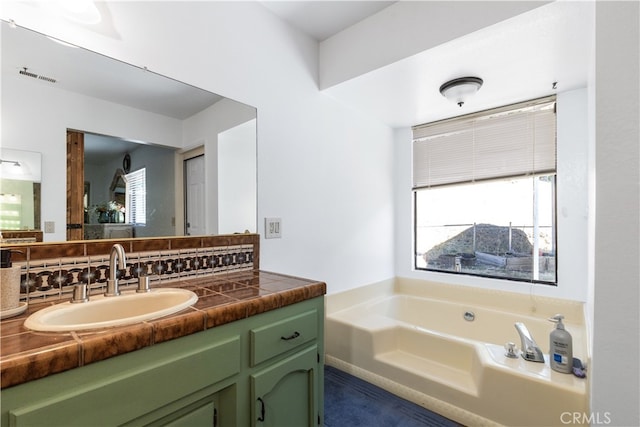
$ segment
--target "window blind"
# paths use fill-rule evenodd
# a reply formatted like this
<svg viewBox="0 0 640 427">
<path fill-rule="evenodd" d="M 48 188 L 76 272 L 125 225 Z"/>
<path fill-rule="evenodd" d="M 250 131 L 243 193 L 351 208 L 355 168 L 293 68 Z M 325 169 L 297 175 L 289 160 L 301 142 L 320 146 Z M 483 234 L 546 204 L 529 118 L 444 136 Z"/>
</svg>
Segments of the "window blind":
<svg viewBox="0 0 640 427">
<path fill-rule="evenodd" d="M 556 172 L 556 133 L 555 96 L 433 123 L 413 127 L 413 189 L 425 188 L 448 184 L 472 182 L 495 178 L 520 176 Z"/>
<path fill-rule="evenodd" d="M 126 214 L 128 223 L 146 225 L 146 168 L 142 168 L 124 176 L 126 184 Z"/>
</svg>

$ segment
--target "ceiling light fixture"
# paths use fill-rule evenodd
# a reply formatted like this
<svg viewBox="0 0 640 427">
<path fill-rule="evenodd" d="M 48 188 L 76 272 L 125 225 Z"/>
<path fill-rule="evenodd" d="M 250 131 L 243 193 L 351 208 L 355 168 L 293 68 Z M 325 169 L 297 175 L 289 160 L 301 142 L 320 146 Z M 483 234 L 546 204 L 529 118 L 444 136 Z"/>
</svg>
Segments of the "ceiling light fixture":
<svg viewBox="0 0 640 427">
<path fill-rule="evenodd" d="M 483 79 L 476 77 L 464 77 L 451 80 L 441 85 L 439 92 L 446 98 L 462 107 L 467 98 L 475 94 L 481 87 L 483 83 Z"/>
</svg>

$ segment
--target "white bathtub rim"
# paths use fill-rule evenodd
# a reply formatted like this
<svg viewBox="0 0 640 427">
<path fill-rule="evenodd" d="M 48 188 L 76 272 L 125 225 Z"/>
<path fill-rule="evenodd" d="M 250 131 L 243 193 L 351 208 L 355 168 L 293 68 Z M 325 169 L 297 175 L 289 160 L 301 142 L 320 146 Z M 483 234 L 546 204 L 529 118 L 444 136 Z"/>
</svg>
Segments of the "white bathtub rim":
<svg viewBox="0 0 640 427">
<path fill-rule="evenodd" d="M 512 375 L 528 380 L 552 385 L 556 387 L 564 389 L 568 392 L 584 395 L 588 393 L 586 380 L 572 377 L 574 375 L 556 373 L 549 368 L 549 356 L 544 354 L 545 363 L 539 363 L 526 361 L 520 356 L 516 359 L 510 359 L 505 356 L 506 351 L 503 346 L 493 343 L 478 341 L 425 328 L 397 320 L 394 320 L 395 325 L 388 324 L 383 328 L 369 328 L 346 321 L 344 323 L 373 335 L 377 334 L 384 330 L 390 331 L 403 329 L 412 332 L 428 335 L 452 342 L 472 349 L 478 363 L 485 369 L 505 370 Z M 465 387 L 450 385 L 460 391 L 477 396 L 478 389 L 472 391 Z M 373 358 L 378 360 L 378 356 L 371 348 Z M 376 317 L 380 317 L 390 321 L 386 316 L 372 315 Z M 424 375 L 427 378 L 433 380 L 437 378 Z M 444 365 L 450 370 L 456 367 Z M 331 321 L 337 321 L 332 317 Z"/>
<path fill-rule="evenodd" d="M 360 286 L 343 291 L 325 295 L 327 302 L 326 313 L 331 314 L 355 307 L 370 303 L 388 296 L 399 295 L 406 295 L 444 301 L 454 300 L 458 303 L 472 306 L 476 305 L 508 312 L 515 311 L 521 314 L 539 318 L 552 316 L 557 313 L 565 314 L 565 320 L 585 327 L 585 303 L 580 301 L 537 295 L 533 286 L 529 295 L 515 291 L 482 288 L 467 285 L 449 284 L 430 280 L 399 276 L 395 277 L 378 282 Z M 539 313 L 544 310 L 548 313 L 544 316 Z"/>
<path fill-rule="evenodd" d="M 373 333 L 379 331 L 391 329 L 398 327 L 418 330 L 453 341 L 467 343 L 471 345 L 476 344 L 489 344 L 499 346 L 503 346 L 508 341 L 507 337 L 503 343 L 479 340 L 460 336 L 418 325 L 389 316 L 386 312 L 376 310 L 380 304 L 386 303 L 389 300 L 395 298 L 408 298 L 433 302 L 439 302 L 441 301 L 429 298 L 419 297 L 412 295 L 385 295 L 362 303 L 349 309 L 343 309 L 330 315 L 326 314 L 326 319 L 344 324 L 364 330 Z M 583 356 L 584 362 L 588 362 L 589 358 L 579 353 L 588 353 L 588 348 L 584 343 L 574 342 L 574 354 L 578 357 Z M 540 321 L 540 318 L 525 316 L 520 316 L 525 323 L 529 320 Z M 447 301 L 441 302 L 449 305 L 456 305 L 463 309 L 465 307 L 455 302 Z M 467 307 L 472 311 L 477 311 L 481 309 L 487 310 L 485 307 Z M 488 310 L 502 314 L 514 314 L 490 308 Z M 517 342 L 515 346 L 519 347 L 521 343 Z M 570 324 L 570 327 L 575 325 Z"/>
<path fill-rule="evenodd" d="M 532 287 L 529 294 L 499 289 L 490 289 L 467 285 L 442 283 L 424 279 L 396 276 L 394 282 L 394 295 L 406 295 L 450 302 L 452 297 L 456 303 L 480 306 L 506 312 L 517 312 L 523 315 L 540 318 L 540 311 L 545 310 L 549 312 L 566 314 L 564 318 L 584 327 L 584 316 L 585 302 L 535 294 L 536 287 Z M 514 307 L 520 308 L 514 311 Z"/>
<path fill-rule="evenodd" d="M 355 324 L 362 327 L 364 316 L 378 319 L 378 323 L 384 324 L 384 317 L 396 322 L 403 322 L 376 310 L 379 306 L 389 300 L 406 298 L 458 306 L 460 309 L 475 312 L 482 310 L 505 315 L 515 315 L 527 325 L 527 321 L 545 322 L 556 313 L 574 313 L 566 317 L 564 321 L 569 331 L 581 331 L 577 336 L 574 332 L 574 356 L 581 358 L 584 364 L 590 364 L 590 353 L 589 338 L 585 323 L 585 317 L 579 315 L 577 311 L 584 314 L 584 304 L 576 301 L 558 300 L 546 297 L 535 297 L 540 299 L 526 312 L 516 310 L 503 304 L 487 303 L 486 299 L 480 302 L 447 299 L 439 295 L 426 295 L 426 290 L 421 289 L 417 292 L 407 292 L 406 286 L 402 287 L 395 286 L 392 293 L 388 292 L 388 280 L 370 286 L 380 287 L 383 283 L 386 291 L 382 294 L 368 293 L 369 298 L 348 306 L 341 305 L 340 309 L 332 310 L 332 303 L 342 298 L 343 292 L 327 296 L 327 308 L 326 317 L 349 324 Z M 505 294 L 509 298 L 521 299 L 522 295 L 501 291 L 490 291 L 492 297 L 498 297 Z M 546 344 L 547 332 L 534 335 L 540 344 Z M 451 285 L 434 284 L 435 288 L 442 286 L 451 290 Z M 396 278 L 396 285 L 407 278 Z M 492 340 L 487 342 L 501 345 L 505 344 Z M 415 285 L 420 280 L 414 279 L 408 279 Z M 360 293 L 369 287 L 356 288 Z M 480 289 L 480 292 L 486 294 L 487 290 Z M 540 309 L 540 305 L 544 306 L 544 311 Z M 344 293 L 356 291 L 352 289 Z M 563 307 L 569 310 L 564 312 Z M 473 342 L 485 342 L 476 340 Z"/>
</svg>

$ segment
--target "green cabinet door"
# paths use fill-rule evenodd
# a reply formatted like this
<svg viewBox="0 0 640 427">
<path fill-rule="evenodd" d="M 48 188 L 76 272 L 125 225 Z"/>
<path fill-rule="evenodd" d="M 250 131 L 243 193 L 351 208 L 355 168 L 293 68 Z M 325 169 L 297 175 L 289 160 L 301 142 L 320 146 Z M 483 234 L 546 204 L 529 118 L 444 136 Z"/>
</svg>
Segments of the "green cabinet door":
<svg viewBox="0 0 640 427">
<path fill-rule="evenodd" d="M 317 345 L 310 347 L 284 359 L 256 373 L 251 376 L 251 396 L 253 400 L 252 426 L 265 427 L 294 427 L 313 426 L 317 424 L 319 414 L 316 406 L 318 389 L 318 362 Z"/>
</svg>

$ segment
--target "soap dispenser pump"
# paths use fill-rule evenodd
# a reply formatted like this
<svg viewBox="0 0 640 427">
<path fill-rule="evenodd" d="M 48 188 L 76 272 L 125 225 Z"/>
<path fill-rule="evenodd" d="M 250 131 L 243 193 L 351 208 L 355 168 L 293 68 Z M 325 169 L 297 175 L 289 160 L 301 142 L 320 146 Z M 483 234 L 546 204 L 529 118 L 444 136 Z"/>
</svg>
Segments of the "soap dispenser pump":
<svg viewBox="0 0 640 427">
<path fill-rule="evenodd" d="M 550 333 L 550 368 L 558 372 L 565 373 L 572 373 L 573 362 L 572 343 L 572 338 L 569 332 L 566 330 L 562 320 L 565 317 L 559 313 L 548 320 L 556 323 L 556 328 Z"/>
</svg>

